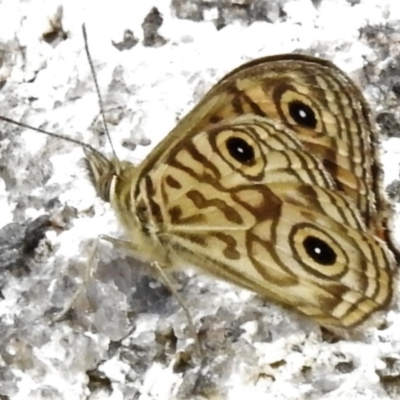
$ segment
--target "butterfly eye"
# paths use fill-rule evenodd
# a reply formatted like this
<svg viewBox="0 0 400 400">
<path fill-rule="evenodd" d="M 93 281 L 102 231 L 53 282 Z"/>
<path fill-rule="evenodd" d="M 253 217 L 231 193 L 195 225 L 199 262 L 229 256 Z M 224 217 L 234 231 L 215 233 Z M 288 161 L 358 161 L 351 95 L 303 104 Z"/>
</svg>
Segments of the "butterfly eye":
<svg viewBox="0 0 400 400">
<path fill-rule="evenodd" d="M 317 125 L 317 120 L 314 112 L 311 107 L 304 103 L 298 100 L 294 100 L 289 103 L 289 112 L 294 121 L 300 125 L 309 128 L 314 129 Z"/>
<path fill-rule="evenodd" d="M 226 147 L 230 155 L 237 161 L 243 164 L 247 164 L 248 165 L 253 163 L 255 158 L 255 152 L 252 146 L 248 143 L 242 138 L 238 137 L 232 137 L 227 139 L 226 143 Z"/>
<path fill-rule="evenodd" d="M 333 248 L 326 242 L 314 236 L 307 236 L 303 242 L 303 246 L 306 252 L 313 260 L 315 262 L 323 266 L 327 266 L 335 264 L 337 256 Z"/>
</svg>

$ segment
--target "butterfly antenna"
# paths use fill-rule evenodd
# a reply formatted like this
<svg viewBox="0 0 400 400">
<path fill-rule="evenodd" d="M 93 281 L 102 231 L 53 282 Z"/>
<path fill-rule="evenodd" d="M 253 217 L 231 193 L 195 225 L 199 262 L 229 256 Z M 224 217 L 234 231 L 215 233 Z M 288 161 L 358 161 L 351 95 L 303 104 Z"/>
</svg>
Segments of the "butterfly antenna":
<svg viewBox="0 0 400 400">
<path fill-rule="evenodd" d="M 90 145 L 62 134 L 59 134 L 51 132 L 38 128 L 19 122 L 1 115 L 0 116 L 0 120 L 20 127 L 38 132 L 46 135 L 64 140 L 81 146 L 102 158 L 105 158 L 99 151 Z"/>
<path fill-rule="evenodd" d="M 119 175 L 121 171 L 120 163 L 113 145 L 106 121 L 105 116 L 103 103 L 99 87 L 96 73 L 93 64 L 92 58 L 89 50 L 87 34 L 85 24 L 82 24 L 82 30 L 84 39 L 85 47 L 85 51 L 87 56 L 91 71 L 96 90 L 97 94 L 99 107 L 103 122 L 104 128 L 112 150 L 115 160 L 115 164 L 116 174 Z"/>
</svg>

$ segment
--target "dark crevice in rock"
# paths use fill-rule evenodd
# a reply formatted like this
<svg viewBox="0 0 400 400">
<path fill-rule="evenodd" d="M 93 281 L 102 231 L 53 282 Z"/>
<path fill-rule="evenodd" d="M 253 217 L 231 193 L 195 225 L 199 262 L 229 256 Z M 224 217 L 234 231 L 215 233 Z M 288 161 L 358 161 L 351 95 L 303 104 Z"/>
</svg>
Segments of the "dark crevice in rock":
<svg viewBox="0 0 400 400">
<path fill-rule="evenodd" d="M 144 32 L 144 38 L 143 45 L 147 47 L 158 47 L 162 46 L 166 43 L 166 39 L 159 35 L 158 30 L 161 26 L 163 22 L 163 19 L 161 14 L 156 7 L 153 7 L 149 13 L 145 18 L 142 24 L 143 34 Z"/>
<path fill-rule="evenodd" d="M 48 215 L 43 215 L 34 220 L 22 224 L 16 223 L 12 223 L 7 225 L 0 230 L 0 271 L 8 270 L 18 275 L 29 272 L 28 262 L 39 243 L 44 237 L 46 230 L 50 227 L 51 223 Z"/>
<path fill-rule="evenodd" d="M 284 6 L 289 0 L 264 1 L 266 0 L 247 0 L 243 1 L 235 0 L 172 0 L 172 8 L 177 17 L 181 19 L 187 19 L 195 21 L 212 21 L 216 25 L 217 29 L 221 29 L 228 25 L 237 21 L 250 24 L 256 21 L 264 21 L 273 23 L 279 20 L 284 20 L 286 16 L 284 10 Z M 313 0 L 314 7 L 320 6 L 321 0 Z"/>
<path fill-rule="evenodd" d="M 47 43 L 53 47 L 55 47 L 63 41 L 67 39 L 68 37 L 67 33 L 64 30 L 62 25 L 63 11 L 63 7 L 59 6 L 56 13 L 54 17 L 49 21 L 51 28 L 42 34 L 43 40 Z"/>
<path fill-rule="evenodd" d="M 376 117 L 376 121 L 380 128 L 382 133 L 387 136 L 390 137 L 395 137 L 400 138 L 400 124 L 394 114 L 390 112 L 381 112 L 383 113 L 379 113 Z"/>
<path fill-rule="evenodd" d="M 132 49 L 139 41 L 136 37 L 135 39 L 134 33 L 130 30 L 129 31 L 128 29 L 124 31 L 124 33 L 122 41 L 118 42 L 116 42 L 112 41 L 113 46 L 119 50 L 121 51 L 128 50 Z"/>
</svg>

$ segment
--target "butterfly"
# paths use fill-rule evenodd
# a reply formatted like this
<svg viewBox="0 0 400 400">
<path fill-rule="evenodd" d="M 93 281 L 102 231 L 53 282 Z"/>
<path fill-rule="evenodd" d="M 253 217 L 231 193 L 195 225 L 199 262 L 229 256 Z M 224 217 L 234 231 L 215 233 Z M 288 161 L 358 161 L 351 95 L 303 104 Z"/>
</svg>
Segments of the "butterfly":
<svg viewBox="0 0 400 400">
<path fill-rule="evenodd" d="M 258 293 L 270 300 L 308 316 L 323 326 L 334 329 L 354 328 L 373 321 L 390 303 L 393 296 L 395 277 L 395 249 L 388 234 L 386 208 L 380 185 L 380 173 L 375 132 L 371 122 L 369 107 L 354 83 L 341 71 L 328 61 L 301 55 L 285 54 L 251 61 L 230 72 L 216 84 L 139 165 L 105 156 L 89 145 L 78 142 L 83 147 L 87 172 L 98 195 L 112 206 L 129 239 L 124 245 L 139 259 L 156 263 L 162 272 L 176 268 L 185 269 L 192 265 L 200 271 Z"/>
</svg>

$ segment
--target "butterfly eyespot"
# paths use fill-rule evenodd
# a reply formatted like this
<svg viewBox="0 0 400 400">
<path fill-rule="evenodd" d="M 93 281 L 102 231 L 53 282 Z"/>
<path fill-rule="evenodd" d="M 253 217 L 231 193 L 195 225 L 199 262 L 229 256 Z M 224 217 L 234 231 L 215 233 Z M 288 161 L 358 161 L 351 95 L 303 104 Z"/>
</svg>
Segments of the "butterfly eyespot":
<svg viewBox="0 0 400 400">
<path fill-rule="evenodd" d="M 223 175 L 227 176 L 227 174 L 233 177 L 233 171 L 235 171 L 238 180 L 240 176 L 246 180 L 259 181 L 264 177 L 267 160 L 262 145 L 257 126 L 252 126 L 251 130 L 247 124 L 238 121 L 235 123 L 229 123 L 210 129 L 209 135 L 203 137 L 208 139 L 211 147 L 215 153 L 215 157 L 220 159 L 225 165 Z M 200 147 L 200 138 L 197 143 Z"/>
<path fill-rule="evenodd" d="M 343 249 L 342 238 L 333 232 L 329 232 L 311 223 L 301 223 L 294 226 L 289 236 L 289 241 L 292 248 L 294 257 L 302 267 L 306 271 L 317 277 L 330 280 L 334 279 L 338 279 L 347 273 L 349 266 L 349 257 Z"/>
<path fill-rule="evenodd" d="M 243 139 L 239 137 L 232 137 L 227 139 L 226 143 L 226 147 L 230 155 L 237 161 L 243 164 L 250 164 L 254 162 L 255 156 L 255 152 L 252 146 Z"/>
<path fill-rule="evenodd" d="M 313 260 L 315 262 L 323 266 L 327 266 L 335 264 L 337 256 L 333 248 L 329 244 L 322 240 L 314 236 L 308 236 L 303 240 L 303 245 L 306 252 Z"/>
<path fill-rule="evenodd" d="M 289 103 L 289 112 L 294 121 L 300 125 L 306 127 L 314 129 L 317 125 L 317 120 L 314 112 L 310 106 L 298 100 L 294 100 Z"/>
<path fill-rule="evenodd" d="M 284 84 L 278 84 L 274 89 L 272 96 L 274 100 L 279 117 L 286 125 L 300 133 L 308 132 L 308 134 L 314 133 L 319 133 L 323 130 L 324 112 L 329 114 L 325 106 L 318 101 L 318 97 L 309 92 L 305 94 L 303 85 L 299 85 L 298 87 L 288 84 L 282 83 Z"/>
</svg>

